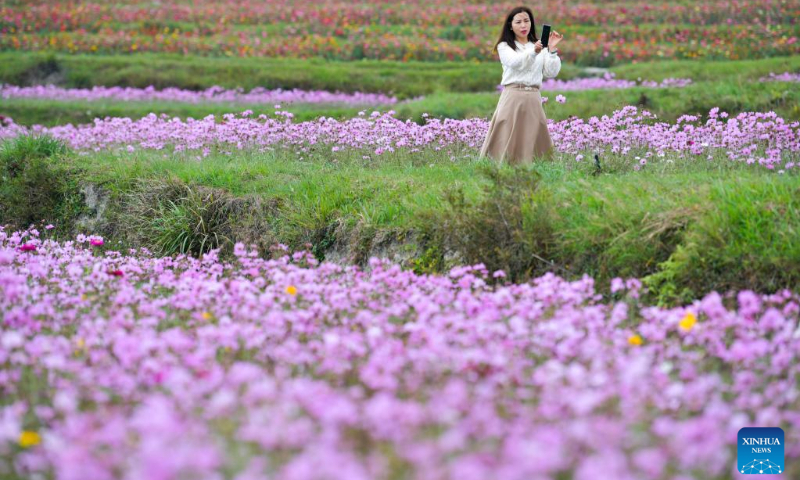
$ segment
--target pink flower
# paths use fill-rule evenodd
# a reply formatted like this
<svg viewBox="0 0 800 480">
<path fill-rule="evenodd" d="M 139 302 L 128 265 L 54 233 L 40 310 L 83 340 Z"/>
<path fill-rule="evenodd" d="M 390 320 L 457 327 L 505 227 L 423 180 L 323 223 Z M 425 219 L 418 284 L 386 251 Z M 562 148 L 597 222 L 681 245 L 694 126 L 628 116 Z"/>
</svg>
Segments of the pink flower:
<svg viewBox="0 0 800 480">
<path fill-rule="evenodd" d="M 93 246 L 100 246 L 104 245 L 104 241 L 102 238 L 98 237 L 97 238 L 93 238 L 90 240 L 90 244 Z"/>
<path fill-rule="evenodd" d="M 0 265 L 10 265 L 14 260 L 16 254 L 14 253 L 13 249 L 8 249 L 4 248 L 0 250 Z"/>
<path fill-rule="evenodd" d="M 36 251 L 37 248 L 36 245 L 30 244 L 23 244 L 23 245 L 19 247 L 20 251 L 26 252 L 31 251 Z"/>
</svg>

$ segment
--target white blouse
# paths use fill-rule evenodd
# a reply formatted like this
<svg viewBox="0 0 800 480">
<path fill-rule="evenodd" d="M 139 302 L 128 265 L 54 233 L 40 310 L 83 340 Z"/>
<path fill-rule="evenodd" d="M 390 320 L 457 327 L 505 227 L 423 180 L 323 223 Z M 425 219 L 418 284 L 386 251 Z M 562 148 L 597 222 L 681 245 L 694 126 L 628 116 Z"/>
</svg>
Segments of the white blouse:
<svg viewBox="0 0 800 480">
<path fill-rule="evenodd" d="M 505 85 L 516 83 L 540 87 L 543 79 L 555 78 L 561 69 L 561 60 L 557 53 L 551 53 L 548 48 L 543 49 L 537 54 L 535 50 L 535 42 L 529 41 L 524 45 L 515 40 L 517 51 L 513 50 L 506 42 L 500 42 L 497 47 L 498 52 L 503 69 L 501 84 Z"/>
</svg>

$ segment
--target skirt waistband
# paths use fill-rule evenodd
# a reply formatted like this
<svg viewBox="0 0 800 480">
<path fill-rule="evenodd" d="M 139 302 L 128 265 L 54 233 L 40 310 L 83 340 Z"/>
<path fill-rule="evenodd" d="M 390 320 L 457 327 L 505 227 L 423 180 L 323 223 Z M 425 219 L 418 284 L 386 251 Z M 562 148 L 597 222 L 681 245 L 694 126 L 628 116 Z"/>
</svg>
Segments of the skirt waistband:
<svg viewBox="0 0 800 480">
<path fill-rule="evenodd" d="M 519 83 L 512 83 L 514 84 L 509 84 L 504 86 L 504 88 L 511 88 L 525 90 L 539 90 L 540 87 L 537 85 L 527 85 Z"/>
</svg>

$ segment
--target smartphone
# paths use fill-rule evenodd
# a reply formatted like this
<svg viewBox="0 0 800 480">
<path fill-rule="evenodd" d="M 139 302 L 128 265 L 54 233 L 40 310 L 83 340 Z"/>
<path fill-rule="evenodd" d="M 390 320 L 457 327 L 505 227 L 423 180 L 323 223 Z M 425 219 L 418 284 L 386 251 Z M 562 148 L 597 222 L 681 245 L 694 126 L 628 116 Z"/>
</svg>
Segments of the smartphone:
<svg viewBox="0 0 800 480">
<path fill-rule="evenodd" d="M 544 24 L 543 27 L 541 38 L 542 46 L 546 48 L 547 46 L 548 48 L 548 42 L 551 29 L 551 26 L 548 24 Z"/>
</svg>

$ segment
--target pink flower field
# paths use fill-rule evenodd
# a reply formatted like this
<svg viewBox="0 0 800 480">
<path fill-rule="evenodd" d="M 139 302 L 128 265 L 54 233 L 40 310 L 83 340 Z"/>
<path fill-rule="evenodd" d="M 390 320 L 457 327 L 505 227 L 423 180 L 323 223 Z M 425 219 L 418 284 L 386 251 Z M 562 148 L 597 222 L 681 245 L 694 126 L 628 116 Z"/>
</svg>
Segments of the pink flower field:
<svg viewBox="0 0 800 480">
<path fill-rule="evenodd" d="M 0 139 L 31 133 L 51 134 L 84 153 L 112 150 L 128 153 L 143 149 L 172 153 L 193 152 L 198 160 L 216 150 L 229 154 L 237 150 L 290 148 L 300 153 L 309 152 L 313 146 L 324 146 L 331 156 L 353 153 L 368 156 L 403 151 L 413 154 L 425 148 L 450 152 L 453 159 L 477 154 L 488 129 L 489 120 L 484 118 L 456 119 L 428 119 L 424 125 L 394 118 L 395 111 L 365 113 L 344 121 L 321 117 L 314 121 L 292 123 L 290 111 L 276 110 L 275 116 L 261 115 L 253 118 L 251 110 L 239 114 L 224 114 L 221 123 L 213 114 L 199 120 L 173 118 L 152 114 L 137 120 L 126 118 L 95 119 L 93 124 L 50 127 L 35 126 L 30 128 L 14 124 L 0 126 Z M 709 119 L 703 124 L 697 116 L 683 115 L 673 124 L 661 122 L 650 112 L 627 106 L 601 118 L 593 117 L 587 120 L 576 117 L 557 122 L 547 121 L 557 151 L 572 161 L 592 152 L 629 156 L 638 155 L 645 161 L 673 161 L 677 158 L 694 158 L 701 162 L 722 158 L 729 162 L 759 165 L 782 173 L 797 171 L 800 160 L 800 121 L 788 122 L 773 112 L 744 112 L 732 117 L 716 108 L 709 111 Z M 566 103 L 567 97 L 558 95 L 555 102 Z"/>
<path fill-rule="evenodd" d="M 349 93 L 318 91 L 313 91 L 255 88 L 248 92 L 238 89 L 227 89 L 217 86 L 211 87 L 202 91 L 193 91 L 176 88 L 167 88 L 158 90 L 151 86 L 146 88 L 96 86 L 89 89 L 68 89 L 50 85 L 42 85 L 26 87 L 0 84 L 0 98 L 19 98 L 92 101 L 107 100 L 130 102 L 158 102 L 162 101 L 197 104 L 204 103 L 253 104 L 253 105 L 274 103 L 335 104 L 358 106 L 389 105 L 397 103 L 397 98 L 388 95 L 372 93 Z"/>
<path fill-rule="evenodd" d="M 474 479 L 736 479 L 736 432 L 744 426 L 779 425 L 786 431 L 786 479 L 800 473 L 800 403 L 796 379 L 800 370 L 800 296 L 788 290 L 761 296 L 747 290 L 725 296 L 713 293 L 685 307 L 665 309 L 639 304 L 639 281 L 615 279 L 610 299 L 597 294 L 591 277 L 570 283 L 550 274 L 520 285 L 487 283 L 504 273 L 487 271 L 480 265 L 457 268 L 442 276 L 421 276 L 373 258 L 367 270 L 316 262 L 307 252 L 262 259 L 238 243 L 233 263 L 221 262 L 213 251 L 202 258 L 155 258 L 144 251 L 114 252 L 98 236 L 60 242 L 40 238 L 38 231 L 0 232 L 0 470 L 14 478 L 99 479 L 371 479 L 375 478 Z"/>
</svg>

